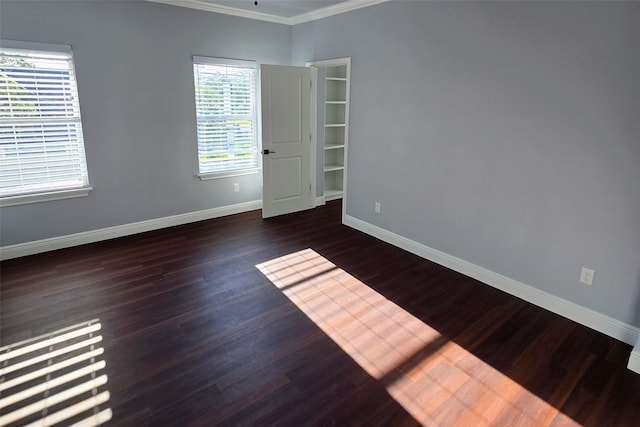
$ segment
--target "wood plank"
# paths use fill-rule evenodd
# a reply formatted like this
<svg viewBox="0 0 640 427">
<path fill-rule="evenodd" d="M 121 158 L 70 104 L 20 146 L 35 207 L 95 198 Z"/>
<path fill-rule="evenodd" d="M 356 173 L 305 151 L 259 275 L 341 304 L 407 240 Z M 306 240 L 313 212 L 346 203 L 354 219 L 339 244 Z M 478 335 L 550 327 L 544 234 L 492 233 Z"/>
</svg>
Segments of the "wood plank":
<svg viewBox="0 0 640 427">
<path fill-rule="evenodd" d="M 255 211 L 2 262 L 0 282 L 0 344 L 4 345 L 96 317 L 101 321 L 113 425 L 304 425 L 379 426 L 544 425 L 631 426 L 640 419 L 640 376 L 626 370 L 629 346 L 340 224 L 341 201 L 337 200 L 316 209 L 266 220 Z M 285 279 L 289 287 L 278 288 L 255 266 L 309 248 L 336 266 L 329 272 L 319 272 L 309 263 L 307 271 Z M 383 360 L 392 353 L 403 357 L 385 371 L 370 375 L 345 348 L 367 351 Z M 318 316 L 327 319 L 327 328 L 343 333 L 340 344 L 313 322 L 297 304 L 312 304 Z M 414 339 L 412 332 L 423 334 L 424 346 L 402 345 Z M 364 284 L 374 293 L 368 296 L 359 292 L 355 282 Z M 324 273 L 330 275 L 336 283 L 323 282 Z M 359 318 L 361 332 L 349 322 Z M 317 287 L 300 286 L 313 281 Z"/>
</svg>

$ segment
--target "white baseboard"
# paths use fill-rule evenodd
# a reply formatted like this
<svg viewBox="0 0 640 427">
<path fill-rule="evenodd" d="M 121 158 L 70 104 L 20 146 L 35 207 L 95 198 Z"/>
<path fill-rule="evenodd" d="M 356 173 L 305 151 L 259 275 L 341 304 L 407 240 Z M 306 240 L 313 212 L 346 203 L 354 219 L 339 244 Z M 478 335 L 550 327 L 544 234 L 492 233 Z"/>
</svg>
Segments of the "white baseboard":
<svg viewBox="0 0 640 427">
<path fill-rule="evenodd" d="M 628 369 L 640 374 L 640 346 L 636 346 L 630 355 L 627 367 Z"/>
<path fill-rule="evenodd" d="M 344 224 L 429 260 L 461 273 L 536 305 L 612 337 L 632 345 L 639 341 L 640 329 L 618 320 L 553 295 L 448 254 L 429 247 L 346 214 Z M 0 247 L 0 260 L 4 260 L 116 238 L 148 231 L 260 209 L 263 203 L 260 200 L 155 219 L 35 241 Z M 640 344 L 631 353 L 627 368 L 640 374 Z M 324 198 L 317 198 L 316 205 L 324 204 Z"/>
<path fill-rule="evenodd" d="M 456 257 L 429 247 L 348 215 L 344 219 L 344 224 L 429 260 L 463 274 L 569 319 L 631 345 L 635 344 L 640 334 L 640 328 L 628 324 L 520 282 Z M 637 356 L 638 367 L 640 367 L 640 352 Z"/>
<path fill-rule="evenodd" d="M 95 230 L 57 237 L 7 246 L 0 248 L 0 260 L 4 260 L 56 250 L 125 236 L 204 220 L 260 209 L 262 205 L 261 200 L 227 206 L 154 219 Z"/>
<path fill-rule="evenodd" d="M 326 200 L 324 196 L 320 196 L 316 197 L 315 205 L 317 206 L 321 206 L 326 204 Z"/>
</svg>

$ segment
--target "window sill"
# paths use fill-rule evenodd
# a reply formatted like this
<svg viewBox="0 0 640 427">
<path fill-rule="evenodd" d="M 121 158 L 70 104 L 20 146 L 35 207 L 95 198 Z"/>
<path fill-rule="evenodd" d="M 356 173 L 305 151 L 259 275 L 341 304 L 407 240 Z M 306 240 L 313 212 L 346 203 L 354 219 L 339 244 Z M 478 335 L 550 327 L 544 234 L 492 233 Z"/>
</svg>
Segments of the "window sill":
<svg viewBox="0 0 640 427">
<path fill-rule="evenodd" d="M 55 191 L 48 192 L 0 198 L 0 207 L 5 207 L 26 204 L 36 203 L 72 198 L 83 197 L 88 196 L 93 189 L 92 187 L 87 187 L 85 188 L 75 189 Z"/>
<path fill-rule="evenodd" d="M 261 169 L 259 168 L 253 168 L 251 169 L 247 169 L 232 171 L 217 172 L 207 173 L 202 173 L 197 175 L 199 179 L 203 181 L 206 180 L 224 178 L 237 176 L 258 174 Z"/>
</svg>

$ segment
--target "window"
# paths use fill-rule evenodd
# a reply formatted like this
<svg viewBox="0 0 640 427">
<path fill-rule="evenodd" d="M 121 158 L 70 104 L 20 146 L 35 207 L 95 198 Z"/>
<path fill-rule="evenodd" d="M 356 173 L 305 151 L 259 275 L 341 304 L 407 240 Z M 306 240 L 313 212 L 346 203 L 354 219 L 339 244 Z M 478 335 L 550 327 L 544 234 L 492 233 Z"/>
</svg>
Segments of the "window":
<svg viewBox="0 0 640 427">
<path fill-rule="evenodd" d="M 194 72 L 199 169 L 201 179 L 255 172 L 259 166 L 256 113 L 256 62 L 198 57 L 194 57 Z"/>
<path fill-rule="evenodd" d="M 88 194 L 89 187 L 76 82 L 71 47 L 65 46 L 8 41 L 3 40 L 0 45 L 0 202 L 3 206 L 38 201 L 79 196 Z"/>
</svg>

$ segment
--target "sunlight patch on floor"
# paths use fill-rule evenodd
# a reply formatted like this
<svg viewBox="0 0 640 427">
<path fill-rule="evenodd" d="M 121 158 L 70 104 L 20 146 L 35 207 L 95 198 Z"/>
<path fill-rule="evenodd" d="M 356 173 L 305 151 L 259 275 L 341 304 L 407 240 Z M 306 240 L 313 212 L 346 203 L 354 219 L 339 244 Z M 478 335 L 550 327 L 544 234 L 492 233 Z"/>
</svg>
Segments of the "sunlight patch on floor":
<svg viewBox="0 0 640 427">
<path fill-rule="evenodd" d="M 74 422 L 73 426 L 95 426 L 109 421 L 113 415 L 110 408 L 100 410 L 110 399 L 109 392 L 104 388 L 109 378 L 102 372 L 107 365 L 102 358 L 104 350 L 100 345 L 102 338 L 100 334 L 101 324 L 97 319 L 65 328 L 34 338 L 6 346 L 0 347 L 0 425 L 50 426 L 63 422 Z"/>
<path fill-rule="evenodd" d="M 539 426 L 553 424 L 562 425 L 579 425 L 551 405 L 490 366 L 459 345 L 447 339 L 434 329 L 370 288 L 311 249 L 305 249 L 255 266 L 306 315 L 370 375 L 383 383 L 392 397 L 423 425 L 457 426 L 464 425 L 482 426 L 497 425 Z"/>
</svg>

